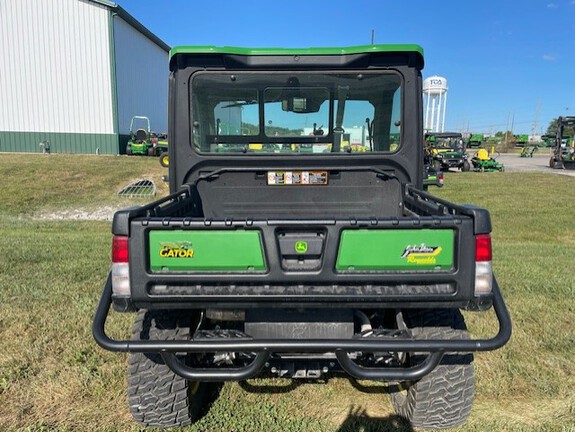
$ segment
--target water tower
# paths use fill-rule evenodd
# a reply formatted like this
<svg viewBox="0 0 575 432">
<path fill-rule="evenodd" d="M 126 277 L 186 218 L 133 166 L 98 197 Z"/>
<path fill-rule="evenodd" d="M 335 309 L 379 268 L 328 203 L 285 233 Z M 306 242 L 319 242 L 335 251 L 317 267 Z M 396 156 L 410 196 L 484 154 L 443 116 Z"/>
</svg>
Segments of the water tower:
<svg viewBox="0 0 575 432">
<path fill-rule="evenodd" d="M 446 78 L 439 76 L 432 76 L 425 79 L 423 83 L 423 91 L 425 108 L 424 127 L 424 131 L 437 132 L 444 132 L 445 118 L 447 98 L 447 90 L 448 90 Z"/>
</svg>

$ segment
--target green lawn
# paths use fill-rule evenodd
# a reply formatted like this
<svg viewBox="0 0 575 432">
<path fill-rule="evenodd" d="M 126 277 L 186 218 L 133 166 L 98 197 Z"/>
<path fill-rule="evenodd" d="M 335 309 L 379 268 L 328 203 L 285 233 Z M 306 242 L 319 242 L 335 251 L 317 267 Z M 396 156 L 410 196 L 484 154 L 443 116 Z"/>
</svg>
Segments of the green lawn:
<svg viewBox="0 0 575 432">
<path fill-rule="evenodd" d="M 155 158 L 1 154 L 0 232 L 0 430 L 45 431 L 113 431 L 140 430 L 132 421 L 126 403 L 125 355 L 109 353 L 96 346 L 91 335 L 91 322 L 109 266 L 110 222 L 100 221 L 47 221 L 41 216 L 74 208 L 89 210 L 127 206 L 144 201 L 118 198 L 115 193 L 129 182 L 145 176 L 155 179 L 164 194 L 166 189 L 159 179 L 165 172 Z M 575 178 L 546 174 L 484 173 L 448 173 L 445 188 L 431 191 L 457 203 L 471 203 L 490 208 L 494 230 L 494 268 L 514 322 L 513 340 L 500 351 L 476 354 L 477 394 L 471 418 L 459 431 L 575 431 L 575 278 L 573 263 L 575 252 Z M 325 384 L 283 380 L 278 382 L 251 380 L 247 384 L 225 383 L 207 416 L 186 431 L 303 431 L 358 432 L 410 430 L 394 415 L 383 384 L 355 383 L 345 378 L 332 378 Z M 468 324 L 475 337 L 495 333 L 493 312 L 483 314 L 465 313 Z M 128 334 L 134 316 L 115 314 L 109 324 L 109 332 L 119 336 Z"/>
</svg>

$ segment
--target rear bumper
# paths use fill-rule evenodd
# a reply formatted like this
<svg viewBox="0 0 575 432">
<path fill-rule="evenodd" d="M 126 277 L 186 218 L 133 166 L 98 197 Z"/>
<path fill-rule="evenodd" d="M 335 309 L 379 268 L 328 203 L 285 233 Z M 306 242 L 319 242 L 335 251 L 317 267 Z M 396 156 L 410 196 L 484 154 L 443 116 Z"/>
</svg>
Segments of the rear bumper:
<svg viewBox="0 0 575 432">
<path fill-rule="evenodd" d="M 165 362 L 175 373 L 189 380 L 206 381 L 241 381 L 257 375 L 261 372 L 272 353 L 335 353 L 340 366 L 348 374 L 361 379 L 395 381 L 416 380 L 433 370 L 439 363 L 445 352 L 467 352 L 495 350 L 503 346 L 511 336 L 511 320 L 496 280 L 493 281 L 493 306 L 499 325 L 498 333 L 490 339 L 460 340 L 371 339 L 320 339 L 308 340 L 279 339 L 259 340 L 250 338 L 234 339 L 221 339 L 178 341 L 143 340 L 113 340 L 105 333 L 105 325 L 112 303 L 111 277 L 109 275 L 93 321 L 93 335 L 97 343 L 106 350 L 117 352 L 157 352 L 161 354 Z M 254 352 L 256 356 L 252 363 L 242 368 L 195 369 L 185 365 L 176 358 L 176 353 L 183 352 L 195 353 L 208 352 Z M 356 351 L 369 352 L 426 352 L 430 354 L 423 363 L 411 368 L 365 368 L 354 363 L 347 353 Z"/>
</svg>

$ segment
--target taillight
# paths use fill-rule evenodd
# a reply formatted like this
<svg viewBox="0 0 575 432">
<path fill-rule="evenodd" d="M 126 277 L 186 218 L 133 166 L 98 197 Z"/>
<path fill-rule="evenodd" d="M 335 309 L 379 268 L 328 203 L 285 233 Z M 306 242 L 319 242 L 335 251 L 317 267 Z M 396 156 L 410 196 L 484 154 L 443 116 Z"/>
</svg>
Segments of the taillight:
<svg viewBox="0 0 575 432">
<path fill-rule="evenodd" d="M 439 172 L 438 175 L 438 180 L 440 185 L 444 185 L 444 176 L 443 172 Z"/>
<path fill-rule="evenodd" d="M 493 277 L 492 272 L 492 254 L 491 237 L 488 233 L 475 236 L 475 295 L 482 295 L 491 293 L 492 289 L 492 281 Z"/>
<path fill-rule="evenodd" d="M 130 296 L 131 290 L 129 276 L 129 262 L 128 241 L 128 237 L 124 236 L 114 236 L 112 242 L 112 288 L 113 294 L 123 296 Z"/>
<path fill-rule="evenodd" d="M 128 237 L 124 236 L 114 236 L 112 242 L 112 263 L 126 263 L 129 261 L 128 246 Z"/>
</svg>

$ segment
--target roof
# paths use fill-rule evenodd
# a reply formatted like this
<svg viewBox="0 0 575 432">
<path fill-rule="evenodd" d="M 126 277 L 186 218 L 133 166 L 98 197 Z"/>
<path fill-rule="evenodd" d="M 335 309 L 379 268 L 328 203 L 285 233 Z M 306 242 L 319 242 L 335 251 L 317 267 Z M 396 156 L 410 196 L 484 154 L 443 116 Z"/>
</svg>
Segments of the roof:
<svg viewBox="0 0 575 432">
<path fill-rule="evenodd" d="M 121 18 L 138 31 L 166 52 L 170 52 L 170 46 L 168 45 L 157 36 L 153 33 L 137 20 L 118 4 L 108 0 L 88 0 L 89 2 L 98 4 L 106 7 L 113 11 Z"/>
<path fill-rule="evenodd" d="M 423 58 L 423 50 L 421 46 L 413 44 L 399 44 L 395 45 L 387 44 L 380 44 L 378 45 L 365 45 L 346 47 L 327 47 L 305 48 L 246 48 L 226 46 L 222 47 L 212 46 L 181 46 L 173 47 L 170 51 L 170 58 L 177 54 L 220 54 L 243 55 L 261 55 L 259 56 L 271 55 L 340 55 L 359 54 L 381 52 L 412 52 L 419 53 Z"/>
</svg>

